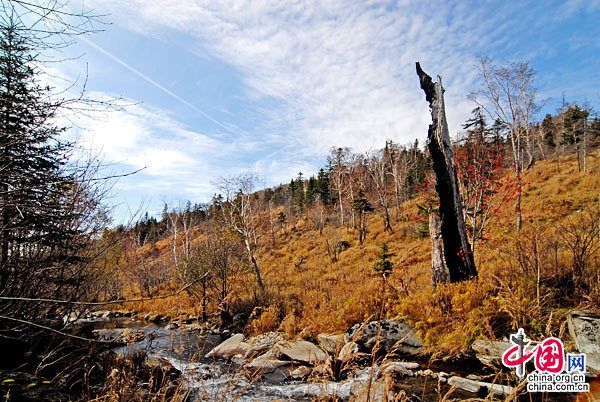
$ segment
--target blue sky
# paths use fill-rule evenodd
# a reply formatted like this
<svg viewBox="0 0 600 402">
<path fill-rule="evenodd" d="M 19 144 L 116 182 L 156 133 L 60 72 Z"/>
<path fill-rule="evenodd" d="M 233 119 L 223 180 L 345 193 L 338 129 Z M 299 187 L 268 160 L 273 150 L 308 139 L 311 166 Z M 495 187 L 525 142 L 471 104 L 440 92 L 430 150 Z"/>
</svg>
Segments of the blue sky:
<svg viewBox="0 0 600 402">
<path fill-rule="evenodd" d="M 96 97 L 122 96 L 130 106 L 94 119 L 81 118 L 80 129 L 74 130 L 85 147 L 99 151 L 117 173 L 147 167 L 142 172 L 118 181 L 108 202 L 114 206 L 115 220 L 122 221 L 142 204 L 152 213 L 161 212 L 163 203 L 207 201 L 216 192 L 211 182 L 220 177 L 251 169 L 260 175 L 268 187 L 287 181 L 301 171 L 307 176 L 323 166 L 330 146 L 348 146 L 360 152 L 381 148 L 387 138 L 403 144 L 425 138 L 429 115 L 414 69 L 414 62 L 419 60 L 427 73 L 441 75 L 445 82 L 447 113 L 452 133 L 457 131 L 473 107 L 465 96 L 478 85 L 473 65 L 482 53 L 502 63 L 508 60 L 529 61 L 538 74 L 539 99 L 547 99 L 543 111 L 553 111 L 559 106 L 563 92 L 569 101 L 587 101 L 593 106 L 600 104 L 600 1 L 360 1 L 301 1 L 91 0 L 72 0 L 70 6 L 76 9 L 83 7 L 107 14 L 105 31 L 80 40 L 67 52 L 83 57 L 53 67 L 55 75 L 71 80 L 88 70 L 87 90 Z"/>
</svg>

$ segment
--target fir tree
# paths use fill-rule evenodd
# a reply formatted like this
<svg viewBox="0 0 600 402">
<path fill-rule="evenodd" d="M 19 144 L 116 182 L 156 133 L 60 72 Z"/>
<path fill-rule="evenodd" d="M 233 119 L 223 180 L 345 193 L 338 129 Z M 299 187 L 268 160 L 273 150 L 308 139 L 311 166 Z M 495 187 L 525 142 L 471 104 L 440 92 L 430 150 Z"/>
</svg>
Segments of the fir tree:
<svg viewBox="0 0 600 402">
<path fill-rule="evenodd" d="M 363 189 L 359 189 L 357 196 L 353 199 L 352 206 L 354 210 L 358 216 L 358 222 L 359 242 L 362 246 L 366 237 L 367 230 L 366 215 L 368 213 L 374 211 L 374 209 L 366 197 Z"/>
<path fill-rule="evenodd" d="M 395 254 L 391 253 L 387 243 L 383 243 L 380 253 L 376 262 L 375 261 L 374 270 L 379 274 L 385 279 L 392 273 L 393 268 L 393 264 L 391 259 Z"/>
</svg>

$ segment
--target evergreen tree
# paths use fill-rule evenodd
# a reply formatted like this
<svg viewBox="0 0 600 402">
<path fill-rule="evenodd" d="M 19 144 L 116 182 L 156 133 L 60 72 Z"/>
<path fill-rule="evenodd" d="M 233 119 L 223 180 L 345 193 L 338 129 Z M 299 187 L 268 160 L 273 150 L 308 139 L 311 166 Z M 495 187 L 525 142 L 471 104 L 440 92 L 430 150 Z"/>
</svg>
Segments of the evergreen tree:
<svg viewBox="0 0 600 402">
<path fill-rule="evenodd" d="M 552 116 L 550 114 L 546 114 L 541 124 L 541 126 L 544 144 L 550 148 L 554 149 L 556 146 L 555 132 L 555 128 L 552 120 Z"/>
<path fill-rule="evenodd" d="M 352 204 L 353 209 L 357 213 L 358 217 L 358 222 L 359 242 L 362 246 L 366 237 L 367 229 L 366 218 L 366 214 L 370 212 L 374 211 L 374 209 L 366 197 L 363 189 L 359 189 L 357 196 L 353 199 Z"/>
<path fill-rule="evenodd" d="M 393 268 L 393 264 L 391 259 L 395 254 L 391 253 L 387 243 L 383 243 L 380 253 L 376 262 L 373 269 L 385 279 L 392 273 Z"/>
<path fill-rule="evenodd" d="M 561 141 L 564 144 L 578 144 L 581 140 L 583 136 L 584 125 L 588 117 L 588 112 L 577 105 L 572 105 L 565 111 L 564 122 L 564 129 Z"/>
<path fill-rule="evenodd" d="M 36 68 L 36 51 L 27 30 L 9 17 L 0 28 L 0 294 L 4 297 L 77 299 L 91 282 L 85 280 L 80 264 L 86 260 L 85 251 L 95 224 L 90 222 L 99 217 L 98 201 L 89 182 L 84 182 L 87 173 L 67 163 L 75 145 L 60 139 L 64 129 L 55 124 L 58 110 L 62 107 L 61 101 L 53 101 L 51 88 L 39 85 L 39 72 Z M 38 322 L 51 312 L 53 305 L 15 301 L 2 303 L 0 314 L 5 317 L 18 317 L 21 321 Z M 0 332 L 9 337 L 16 324 L 8 320 L 0 320 Z M 26 337 L 32 326 L 18 329 L 19 337 Z"/>
<path fill-rule="evenodd" d="M 317 176 L 316 191 L 321 201 L 326 205 L 330 205 L 331 203 L 330 185 L 329 180 L 329 176 L 327 172 L 322 168 L 319 171 Z"/>
</svg>

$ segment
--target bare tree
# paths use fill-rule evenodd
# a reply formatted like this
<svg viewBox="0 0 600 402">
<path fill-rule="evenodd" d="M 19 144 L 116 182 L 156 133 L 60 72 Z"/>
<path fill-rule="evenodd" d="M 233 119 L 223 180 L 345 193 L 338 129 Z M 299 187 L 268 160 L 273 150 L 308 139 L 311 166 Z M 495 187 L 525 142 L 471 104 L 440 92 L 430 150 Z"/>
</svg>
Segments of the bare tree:
<svg viewBox="0 0 600 402">
<path fill-rule="evenodd" d="M 535 74 L 527 62 L 511 62 L 504 66 L 496 66 L 491 59 L 485 56 L 480 59 L 478 66 L 479 74 L 482 80 L 482 86 L 478 91 L 471 93 L 469 97 L 489 115 L 493 121 L 498 120 L 505 124 L 508 129 L 511 143 L 514 169 L 516 175 L 517 187 L 515 206 L 517 231 L 522 227 L 522 217 L 521 208 L 523 187 L 522 178 L 523 170 L 532 166 L 535 161 L 533 150 L 534 146 L 534 138 L 531 128 L 534 115 L 537 111 L 536 96 L 537 90 L 534 84 Z"/>
<path fill-rule="evenodd" d="M 386 143 L 386 148 L 382 150 L 368 159 L 368 165 L 370 177 L 378 199 L 380 204 L 384 211 L 385 230 L 393 234 L 393 230 L 391 225 L 390 208 L 388 198 L 388 179 L 390 175 L 390 167 L 389 163 L 390 159 L 389 153 L 392 152 L 388 149 Z"/>
<path fill-rule="evenodd" d="M 255 257 L 255 252 L 257 245 L 257 234 L 258 220 L 257 213 L 254 209 L 252 196 L 260 180 L 257 175 L 251 172 L 247 172 L 239 175 L 221 178 L 214 184 L 226 199 L 222 204 L 224 221 L 229 227 L 238 234 L 245 247 L 248 261 L 254 272 L 257 285 L 261 293 L 265 290 L 261 274 L 261 270 Z"/>
<path fill-rule="evenodd" d="M 350 148 L 334 148 L 331 149 L 329 159 L 328 157 L 330 168 L 330 175 L 333 186 L 332 186 L 337 195 L 338 206 L 340 213 L 340 222 L 343 227 L 344 223 L 344 191 L 346 186 L 348 173 L 348 168 L 350 152 Z"/>
</svg>

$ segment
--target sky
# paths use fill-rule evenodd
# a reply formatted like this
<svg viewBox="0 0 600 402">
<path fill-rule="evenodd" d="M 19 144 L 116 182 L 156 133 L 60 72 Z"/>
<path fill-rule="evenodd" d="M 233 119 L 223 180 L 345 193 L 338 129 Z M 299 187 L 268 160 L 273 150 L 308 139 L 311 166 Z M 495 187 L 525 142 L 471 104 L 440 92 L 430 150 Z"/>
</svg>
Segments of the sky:
<svg viewBox="0 0 600 402">
<path fill-rule="evenodd" d="M 388 139 L 403 144 L 425 140 L 430 115 L 415 72 L 415 60 L 432 76 L 441 75 L 445 88 L 447 114 L 451 133 L 456 134 L 474 106 L 466 96 L 479 85 L 474 65 L 484 53 L 499 62 L 528 61 L 537 73 L 538 99 L 544 102 L 540 114 L 555 111 L 565 95 L 567 100 L 600 104 L 600 0 L 540 1 L 384 1 L 212 0 L 71 0 L 69 7 L 105 14 L 101 32 L 79 38 L 65 53 L 78 58 L 49 67 L 63 85 L 87 74 L 87 94 L 103 99 L 122 97 L 124 109 L 82 118 L 71 131 L 85 148 L 100 153 L 114 173 L 140 172 L 117 181 L 107 202 L 112 206 L 115 222 L 123 222 L 141 208 L 153 214 L 161 213 L 164 203 L 175 206 L 186 201 L 207 202 L 214 195 L 216 179 L 250 170 L 261 176 L 265 187 L 287 182 L 301 171 L 306 177 L 325 165 L 330 147 L 347 146 L 358 152 L 380 149 Z"/>
</svg>

